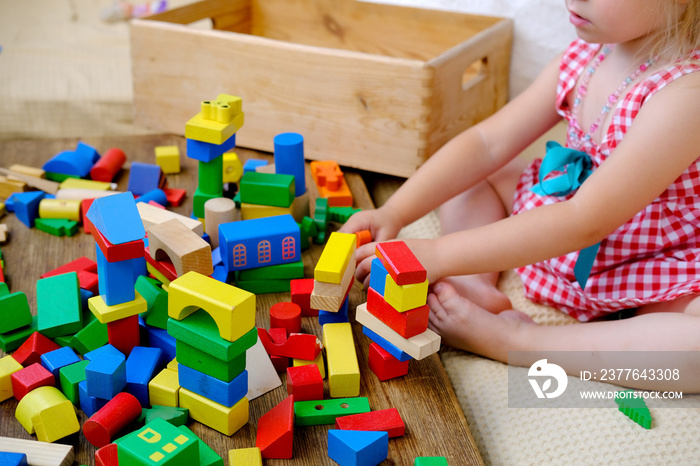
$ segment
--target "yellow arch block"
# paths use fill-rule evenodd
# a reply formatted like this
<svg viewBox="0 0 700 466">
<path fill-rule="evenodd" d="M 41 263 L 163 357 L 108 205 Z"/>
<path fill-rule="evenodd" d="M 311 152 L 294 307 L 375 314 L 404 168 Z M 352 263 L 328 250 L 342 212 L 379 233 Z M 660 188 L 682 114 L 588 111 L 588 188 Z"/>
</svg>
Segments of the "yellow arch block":
<svg viewBox="0 0 700 466">
<path fill-rule="evenodd" d="M 181 320 L 201 308 L 211 316 L 216 323 L 221 337 L 228 341 L 236 341 L 255 327 L 255 295 L 207 276 L 194 272 L 189 272 L 169 283 L 168 316 L 176 320 Z"/>
<path fill-rule="evenodd" d="M 60 390 L 52 386 L 42 386 L 30 392 L 22 398 L 18 404 L 15 413 L 16 418 L 29 434 L 37 433 L 37 440 L 50 443 L 77 432 L 80 430 L 80 425 L 73 405 Z"/>
</svg>

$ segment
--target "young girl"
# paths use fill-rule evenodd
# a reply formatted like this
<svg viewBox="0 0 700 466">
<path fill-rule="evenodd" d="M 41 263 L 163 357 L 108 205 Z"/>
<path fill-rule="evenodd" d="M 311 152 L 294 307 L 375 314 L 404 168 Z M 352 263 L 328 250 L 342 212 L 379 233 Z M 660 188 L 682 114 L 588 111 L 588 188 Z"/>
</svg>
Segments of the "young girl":
<svg viewBox="0 0 700 466">
<path fill-rule="evenodd" d="M 380 209 L 354 214 L 341 231 L 370 230 L 376 242 L 393 239 L 401 229 L 439 206 L 443 236 L 434 240 L 406 240 L 428 272 L 432 291 L 427 300 L 431 309 L 430 328 L 440 334 L 446 344 L 506 362 L 510 351 L 700 350 L 700 90 L 700 6 L 700 0 L 566 0 L 579 39 L 543 71 L 536 81 L 495 115 L 460 134 L 433 155 Z M 537 326 L 522 312 L 510 309 L 510 301 L 495 287 L 500 271 L 517 267 L 529 299 L 555 307 L 588 324 L 564 326 Z M 568 124 L 566 149 L 549 142 L 546 157 L 528 164 L 515 156 L 564 117 Z M 357 249 L 357 279 L 366 281 L 374 249 L 374 243 Z M 630 319 L 600 319 L 625 309 L 637 309 Z"/>
</svg>

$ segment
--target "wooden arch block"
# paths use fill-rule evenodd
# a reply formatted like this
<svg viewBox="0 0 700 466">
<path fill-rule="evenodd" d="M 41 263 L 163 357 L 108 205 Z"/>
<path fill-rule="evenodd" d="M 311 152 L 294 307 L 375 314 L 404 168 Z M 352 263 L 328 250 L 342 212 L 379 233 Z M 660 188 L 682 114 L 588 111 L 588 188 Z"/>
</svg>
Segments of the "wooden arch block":
<svg viewBox="0 0 700 466">
<path fill-rule="evenodd" d="M 172 219 L 157 225 L 151 226 L 148 230 L 150 257 L 160 261 L 165 254 L 172 262 L 178 276 L 181 276 L 188 272 L 193 271 L 207 276 L 213 274 L 213 268 L 210 245 L 203 239 L 178 220 Z"/>
</svg>

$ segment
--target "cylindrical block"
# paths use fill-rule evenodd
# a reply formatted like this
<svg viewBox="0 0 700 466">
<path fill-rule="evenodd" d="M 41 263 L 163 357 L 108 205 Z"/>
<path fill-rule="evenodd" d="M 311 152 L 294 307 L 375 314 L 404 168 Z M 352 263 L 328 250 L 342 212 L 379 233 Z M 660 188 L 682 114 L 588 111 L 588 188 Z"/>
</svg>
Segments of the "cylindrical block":
<svg viewBox="0 0 700 466">
<path fill-rule="evenodd" d="M 167 197 L 165 192 L 161 189 L 155 188 L 143 194 L 136 199 L 136 202 L 141 202 L 148 203 L 149 201 L 153 201 L 163 206 L 167 206 Z"/>
<path fill-rule="evenodd" d="M 235 220 L 235 201 L 224 197 L 211 199 L 205 202 L 204 206 L 205 214 L 205 232 L 210 236 L 210 243 L 213 249 L 219 247 L 219 235 L 218 230 L 220 224 L 232 222 Z"/>
<path fill-rule="evenodd" d="M 276 173 L 292 175 L 295 177 L 295 196 L 298 197 L 306 192 L 304 153 L 304 143 L 303 136 L 297 133 L 282 133 L 274 137 L 274 157 Z"/>
<path fill-rule="evenodd" d="M 88 441 L 98 449 L 110 443 L 121 430 L 138 417 L 141 413 L 142 407 L 137 398 L 130 394 L 125 392 L 119 393 L 84 423 L 83 428 L 83 434 Z"/>
<path fill-rule="evenodd" d="M 81 200 L 54 199 L 42 199 L 39 204 L 39 218 L 46 218 L 67 219 L 75 221 L 81 221 Z"/>
<path fill-rule="evenodd" d="M 53 386 L 42 386 L 31 391 L 20 400 L 15 411 L 15 417 L 26 430 L 29 434 L 33 434 L 35 431 L 32 419 L 35 415 L 46 409 L 56 406 L 63 402 L 67 401 L 66 397 L 60 390 Z"/>
<path fill-rule="evenodd" d="M 272 306 L 270 310 L 270 328 L 285 328 L 288 335 L 292 333 L 300 333 L 301 329 L 301 309 L 299 305 L 291 302 L 281 302 Z"/>
<path fill-rule="evenodd" d="M 103 154 L 101 158 L 93 165 L 90 171 L 90 176 L 92 180 L 107 182 L 111 182 L 121 169 L 127 159 L 125 155 L 119 148 L 111 148 Z"/>
</svg>

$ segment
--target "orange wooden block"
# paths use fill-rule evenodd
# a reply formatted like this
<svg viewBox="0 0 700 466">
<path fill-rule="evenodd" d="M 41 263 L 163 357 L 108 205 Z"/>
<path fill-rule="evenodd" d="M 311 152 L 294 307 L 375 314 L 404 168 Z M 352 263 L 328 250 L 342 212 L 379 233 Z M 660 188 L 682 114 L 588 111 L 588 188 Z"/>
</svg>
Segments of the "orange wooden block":
<svg viewBox="0 0 700 466">
<path fill-rule="evenodd" d="M 357 238 L 357 248 L 358 248 L 363 245 L 372 242 L 372 236 L 370 231 L 368 230 L 363 230 L 355 233 L 355 234 Z"/>
<path fill-rule="evenodd" d="M 329 206 L 352 206 L 353 200 L 352 194 L 346 182 L 338 164 L 334 161 L 312 161 L 310 165 L 312 176 L 317 186 L 320 197 L 327 198 Z"/>
</svg>

